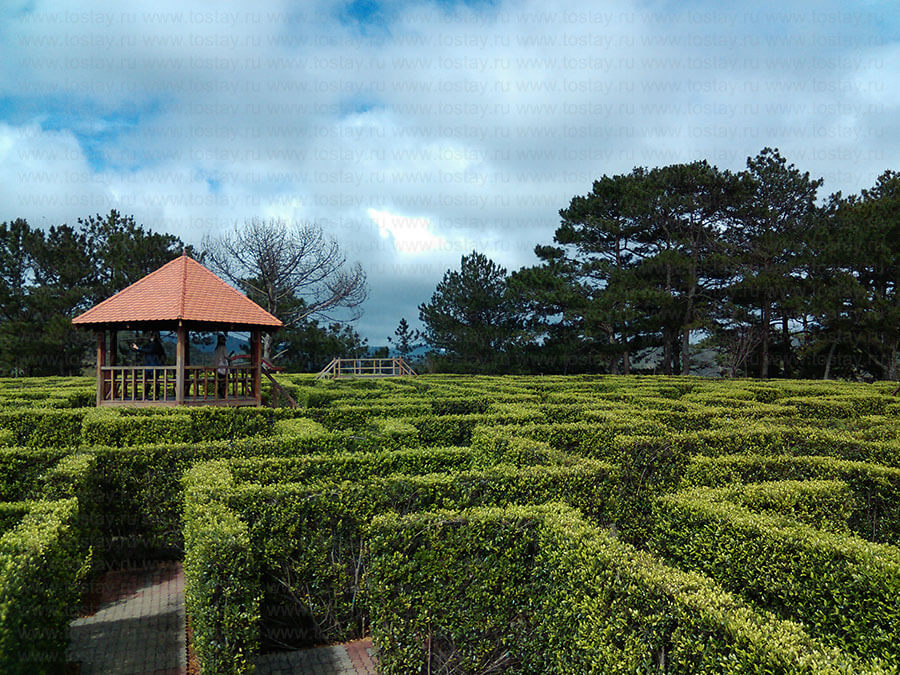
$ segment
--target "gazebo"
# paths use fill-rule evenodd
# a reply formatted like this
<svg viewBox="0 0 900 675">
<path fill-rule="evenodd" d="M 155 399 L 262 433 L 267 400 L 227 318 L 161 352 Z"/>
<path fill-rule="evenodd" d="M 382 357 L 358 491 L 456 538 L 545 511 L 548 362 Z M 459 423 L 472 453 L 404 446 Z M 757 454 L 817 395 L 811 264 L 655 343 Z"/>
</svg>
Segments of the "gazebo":
<svg viewBox="0 0 900 675">
<path fill-rule="evenodd" d="M 184 254 L 75 318 L 72 322 L 77 328 L 95 331 L 97 342 L 97 405 L 165 406 L 180 405 L 256 406 L 261 404 L 261 333 L 277 331 L 282 325 L 281 321 L 242 294 L 195 260 Z M 194 366 L 189 363 L 189 335 L 190 331 L 199 332 L 250 331 L 250 353 L 242 364 L 219 368 L 214 365 Z M 119 330 L 174 331 L 176 335 L 175 365 L 117 365 Z"/>
</svg>

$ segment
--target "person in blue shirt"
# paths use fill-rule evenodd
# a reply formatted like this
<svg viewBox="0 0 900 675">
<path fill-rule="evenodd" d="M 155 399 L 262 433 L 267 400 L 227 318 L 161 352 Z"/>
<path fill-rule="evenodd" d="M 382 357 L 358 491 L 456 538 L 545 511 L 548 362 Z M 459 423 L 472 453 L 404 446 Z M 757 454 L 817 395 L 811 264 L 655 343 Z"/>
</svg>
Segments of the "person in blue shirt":
<svg viewBox="0 0 900 675">
<path fill-rule="evenodd" d="M 151 367 L 165 366 L 166 356 L 158 331 L 153 331 L 149 342 L 143 346 L 139 346 L 135 343 L 131 343 L 131 349 L 143 355 L 144 366 Z M 165 382 L 165 377 L 163 373 L 159 373 L 153 369 L 144 370 L 145 380 L 145 396 L 149 396 L 152 382 L 153 399 L 159 398 L 158 375 L 162 375 Z"/>
<path fill-rule="evenodd" d="M 139 346 L 132 342 L 131 349 L 143 355 L 144 366 L 160 366 L 165 365 L 166 356 L 158 331 L 154 331 L 149 342 L 143 346 Z"/>
</svg>

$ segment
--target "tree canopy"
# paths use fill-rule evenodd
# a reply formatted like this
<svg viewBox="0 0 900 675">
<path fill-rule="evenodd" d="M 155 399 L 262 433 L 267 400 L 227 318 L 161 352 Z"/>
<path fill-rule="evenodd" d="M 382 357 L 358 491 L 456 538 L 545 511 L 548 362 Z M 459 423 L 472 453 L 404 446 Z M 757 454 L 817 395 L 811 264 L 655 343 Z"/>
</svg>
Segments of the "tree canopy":
<svg viewBox="0 0 900 675">
<path fill-rule="evenodd" d="M 464 368 L 468 367 L 490 369 L 515 342 L 517 337 L 517 314 L 509 294 L 506 270 L 482 254 L 474 251 L 470 254 L 462 256 L 459 271 L 448 270 L 434 292 L 429 303 L 419 305 L 419 316 L 425 327 L 425 338 L 442 356 Z"/>
<path fill-rule="evenodd" d="M 460 272 L 448 271 L 429 304 L 419 307 L 429 343 L 438 351 L 487 363 L 503 354 L 509 372 L 654 372 L 689 375 L 697 366 L 699 352 L 714 356 L 722 373 L 733 376 L 897 378 L 900 374 L 900 174 L 888 170 L 858 195 L 833 194 L 820 204 L 818 192 L 824 182 L 789 164 L 777 149 L 765 148 L 738 172 L 725 171 L 703 161 L 652 168 L 636 167 L 630 173 L 599 177 L 588 194 L 574 196 L 563 210 L 552 241 L 534 247 L 540 263 L 509 274 L 477 252 L 464 257 Z"/>
<path fill-rule="evenodd" d="M 121 290 L 190 248 L 174 235 L 156 233 L 136 224 L 131 216 L 123 216 L 114 210 L 105 216 L 97 215 L 78 220 L 76 226 L 54 225 L 45 230 L 31 227 L 23 218 L 0 224 L 0 375 L 68 375 L 80 372 L 92 341 L 90 337 L 72 328 L 71 319 L 80 312 Z"/>
</svg>

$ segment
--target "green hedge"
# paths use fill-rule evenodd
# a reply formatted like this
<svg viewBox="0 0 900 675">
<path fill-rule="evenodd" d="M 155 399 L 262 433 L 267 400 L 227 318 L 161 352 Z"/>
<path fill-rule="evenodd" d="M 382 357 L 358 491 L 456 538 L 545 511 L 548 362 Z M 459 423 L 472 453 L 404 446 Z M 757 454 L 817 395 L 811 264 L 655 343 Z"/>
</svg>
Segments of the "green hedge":
<svg viewBox="0 0 900 675">
<path fill-rule="evenodd" d="M 419 438 L 422 445 L 470 445 L 474 428 L 479 425 L 493 426 L 509 424 L 524 424 L 542 422 L 542 416 L 539 410 L 522 405 L 510 406 L 505 412 L 477 414 L 443 415 L 422 415 L 408 418 L 404 420 L 417 428 L 419 432 Z"/>
<path fill-rule="evenodd" d="M 796 625 L 756 612 L 703 577 L 675 570 L 582 521 L 576 512 L 558 505 L 414 514 L 404 517 L 389 513 L 374 519 L 368 530 L 368 600 L 371 610 L 373 639 L 379 651 L 379 672 L 389 675 L 425 672 L 584 673 L 622 674 L 639 672 L 696 673 L 845 673 L 890 672 L 889 668 L 869 667 L 810 638 Z"/>
<path fill-rule="evenodd" d="M 605 521 L 609 493 L 613 488 L 609 465 L 586 463 L 570 467 L 530 468 L 500 467 L 484 471 L 418 476 L 395 475 L 337 484 L 247 486 L 237 489 L 227 503 L 248 523 L 257 558 L 266 578 L 265 615 L 274 632 L 282 634 L 281 639 L 298 645 L 363 637 L 366 619 L 359 600 L 364 562 L 361 557 L 363 528 L 374 515 L 390 510 L 407 513 L 438 506 L 451 507 L 513 503 L 540 503 L 553 499 L 564 499 Z"/>
<path fill-rule="evenodd" d="M 733 455 L 718 457 L 693 457 L 685 472 L 685 484 L 712 487 L 743 483 L 791 480 L 837 480 L 847 484 L 853 496 L 849 502 L 853 509 L 849 519 L 849 527 L 860 536 L 875 542 L 896 544 L 900 542 L 900 469 L 863 462 L 857 462 L 828 457 L 779 455 L 780 456 Z"/>
<path fill-rule="evenodd" d="M 471 447 L 475 467 L 485 468 L 500 464 L 509 464 L 515 466 L 530 466 L 538 464 L 557 463 L 562 459 L 561 453 L 552 449 L 547 443 L 517 436 L 513 427 L 488 427 L 478 426 L 473 431 Z"/>
<path fill-rule="evenodd" d="M 572 466 L 519 468 L 501 467 L 486 471 L 418 476 L 394 475 L 340 483 L 283 484 L 267 485 L 245 484 L 223 491 L 216 486 L 205 488 L 211 470 L 208 465 L 198 465 L 185 476 L 186 498 L 214 492 L 247 523 L 255 561 L 263 576 L 265 595 L 262 611 L 267 632 L 277 634 L 280 641 L 298 645 L 363 636 L 367 619 L 360 598 L 364 561 L 362 557 L 364 527 L 374 515 L 394 509 L 406 513 L 428 508 L 516 502 L 541 503 L 550 499 L 565 499 L 602 521 L 607 519 L 608 494 L 613 490 L 610 465 L 586 461 Z M 217 462 L 218 472 L 226 465 Z"/>
<path fill-rule="evenodd" d="M 261 598 L 260 579 L 251 557 L 249 537 L 246 524 L 229 508 L 206 494 L 193 494 L 187 501 L 184 531 L 186 550 L 184 565 L 186 610 L 193 630 L 192 644 L 204 674 L 215 675 L 252 672 L 252 658 L 259 646 L 259 605 Z M 226 484 L 230 479 L 228 472 L 214 463 L 205 466 L 205 486 Z"/>
<path fill-rule="evenodd" d="M 12 447 L 8 448 L 0 448 L 0 501 L 13 501 L 40 497 L 40 477 L 72 451 L 61 449 L 54 449 L 42 450 L 33 448 Z"/>
<path fill-rule="evenodd" d="M 609 457 L 616 438 L 622 436 L 642 435 L 647 436 L 665 432 L 660 426 L 637 417 L 603 411 L 592 413 L 588 411 L 583 414 L 588 419 L 578 422 L 567 422 L 552 424 L 531 424 L 511 425 L 510 430 L 516 435 L 549 443 L 554 449 L 600 460 Z"/>
<path fill-rule="evenodd" d="M 275 423 L 275 431 L 276 435 L 292 438 L 307 439 L 314 439 L 323 438 L 331 434 L 323 425 L 309 418 L 301 417 L 282 419 Z"/>
<path fill-rule="evenodd" d="M 0 536 L 18 525 L 22 519 L 29 511 L 33 503 L 32 501 L 22 500 L 17 500 L 13 501 L 4 501 L 0 502 Z"/>
<path fill-rule="evenodd" d="M 470 448 L 443 448 L 407 449 L 394 451 L 360 452 L 295 457 L 238 459 L 227 460 L 227 465 L 237 481 L 264 484 L 302 482 L 309 482 L 314 480 L 351 481 L 363 480 L 375 476 L 384 476 L 395 473 L 418 474 L 459 471 L 473 468 L 473 456 Z"/>
<path fill-rule="evenodd" d="M 117 447 L 164 443 L 198 443 L 270 435 L 277 416 L 271 411 L 254 408 L 228 408 L 206 407 L 176 408 L 121 408 L 105 407 L 88 411 L 85 415 L 82 425 L 82 443 L 89 446 L 94 445 Z"/>
<path fill-rule="evenodd" d="M 660 434 L 635 434 L 650 439 L 645 442 L 674 446 L 691 455 L 703 455 L 712 456 L 738 454 L 773 455 L 789 454 L 796 455 L 819 455 L 832 456 L 855 461 L 873 461 L 890 466 L 900 465 L 900 442 L 895 440 L 879 441 L 865 441 L 858 434 L 843 430 L 823 428 L 804 424 L 790 426 L 780 423 L 751 421 L 718 428 Z"/>
<path fill-rule="evenodd" d="M 845 533 L 849 530 L 848 523 L 855 509 L 853 492 L 846 482 L 834 480 L 812 480 L 798 481 L 787 480 L 758 483 L 704 491 L 704 498 L 714 501 L 726 501 L 744 506 L 752 511 L 773 516 L 780 516 L 821 529 Z"/>
<path fill-rule="evenodd" d="M 786 618 L 802 621 L 812 634 L 837 647 L 868 657 L 879 657 L 896 661 L 900 656 L 900 552 L 895 548 L 870 543 L 856 537 L 827 532 L 781 518 L 755 513 L 739 505 L 714 501 L 715 494 L 702 488 L 693 491 L 659 497 L 651 547 L 676 564 L 708 574 L 729 590 L 741 594 L 753 603 Z"/>
<path fill-rule="evenodd" d="M 361 427 L 376 417 L 413 417 L 431 413 L 431 407 L 427 402 L 417 403 L 409 403 L 402 400 L 387 402 L 380 401 L 364 404 L 354 401 L 352 405 L 345 404 L 335 407 L 315 408 L 304 411 L 306 415 L 321 423 L 328 429 L 334 431 L 339 431 Z"/>
<path fill-rule="evenodd" d="M 292 415 L 295 411 L 281 412 L 259 408 L 228 408 L 212 407 L 156 408 L 103 407 L 67 410 L 34 408 L 10 410 L 0 410 L 0 431 L 5 431 L 2 444 L 44 448 L 69 448 L 84 445 L 105 445 L 118 446 L 165 442 L 201 442 L 270 435 L 278 415 Z"/>
<path fill-rule="evenodd" d="M 858 394 L 854 395 L 837 396 L 831 395 L 811 397 L 787 397 L 779 399 L 779 403 L 793 405 L 803 417 L 822 418 L 830 419 L 873 414 L 884 414 L 887 404 L 892 403 L 892 398 L 875 394 L 871 395 Z"/>
<path fill-rule="evenodd" d="M 436 415 L 449 415 L 482 414 L 487 412 L 494 402 L 495 399 L 486 395 L 472 395 L 474 396 L 456 397 L 451 397 L 439 399 L 434 399 L 430 402 L 431 412 Z"/>
<path fill-rule="evenodd" d="M 418 430 L 412 425 L 402 420 L 393 418 L 371 418 L 357 426 L 349 429 L 330 431 L 321 423 L 308 418 L 291 418 L 278 421 L 275 425 L 276 436 L 272 438 L 280 448 L 279 455 L 289 452 L 293 454 L 355 451 L 371 451 L 420 446 Z"/>
<path fill-rule="evenodd" d="M 81 433 L 81 444 L 89 446 L 95 445 L 116 447 L 162 443 L 182 443 L 194 441 L 192 419 L 184 413 L 169 414 L 121 415 L 119 409 L 108 407 L 91 410 L 84 416 Z"/>
<path fill-rule="evenodd" d="M 76 446 L 79 442 L 82 420 L 86 410 L 24 409 L 20 410 L 0 410 L 0 429 L 6 429 L 14 433 L 15 445 L 44 448 L 63 448 Z"/>
<path fill-rule="evenodd" d="M 94 546 L 110 558 L 179 557 L 183 546 L 181 519 L 183 500 L 181 479 L 185 472 L 197 463 L 214 459 L 286 455 L 294 454 L 292 447 L 282 448 L 276 438 L 249 438 L 231 442 L 221 441 L 191 444 L 164 444 L 124 447 L 96 447 L 88 450 L 96 459 L 96 467 L 90 487 L 90 502 L 94 507 L 103 536 Z"/>
<path fill-rule="evenodd" d="M 430 414 L 403 419 L 417 428 L 422 445 L 470 445 L 473 431 L 478 424 L 487 424 L 486 416 L 481 414 L 453 415 L 436 415 Z"/>
<path fill-rule="evenodd" d="M 0 672 L 28 674 L 46 672 L 59 672 L 65 662 L 68 622 L 80 598 L 80 585 L 90 567 L 90 557 L 79 541 L 77 524 L 78 504 L 76 499 L 55 501 L 28 502 L 19 524 L 0 535 Z M 21 505 L 12 505 L 12 511 L 21 512 Z M 0 513 L 9 508 L 0 506 Z"/>
<path fill-rule="evenodd" d="M 184 473 L 197 463 L 215 459 L 266 457 L 292 457 L 326 453 L 344 454 L 348 452 L 384 452 L 384 448 L 398 447 L 405 442 L 415 442 L 415 431 L 391 421 L 381 428 L 374 426 L 367 432 L 317 433 L 309 420 L 280 420 L 275 427 L 284 429 L 283 425 L 305 428 L 311 432 L 307 435 L 279 435 L 197 443 L 85 448 L 81 451 L 96 456 L 96 466 L 90 485 L 89 502 L 94 505 L 98 528 L 106 534 L 94 543 L 97 550 L 114 558 L 157 556 L 179 556 L 183 543 L 180 517 L 183 501 L 180 480 Z"/>
</svg>

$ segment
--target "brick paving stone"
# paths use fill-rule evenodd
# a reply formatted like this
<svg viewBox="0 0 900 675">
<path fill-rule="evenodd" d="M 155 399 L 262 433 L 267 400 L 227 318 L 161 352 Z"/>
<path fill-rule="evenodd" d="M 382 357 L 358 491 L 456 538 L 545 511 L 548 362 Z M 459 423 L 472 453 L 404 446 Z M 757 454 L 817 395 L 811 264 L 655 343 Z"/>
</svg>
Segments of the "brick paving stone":
<svg viewBox="0 0 900 675">
<path fill-rule="evenodd" d="M 68 661 L 80 663 L 80 674 L 137 675 L 163 673 L 182 674 L 186 672 L 184 589 L 182 563 L 162 563 L 139 569 L 106 572 L 94 585 L 91 601 L 81 616 L 70 623 Z"/>
<path fill-rule="evenodd" d="M 348 643 L 295 651 L 274 653 L 258 656 L 255 661 L 257 675 L 375 675 L 377 671 L 371 640 L 367 639 Z"/>
</svg>

